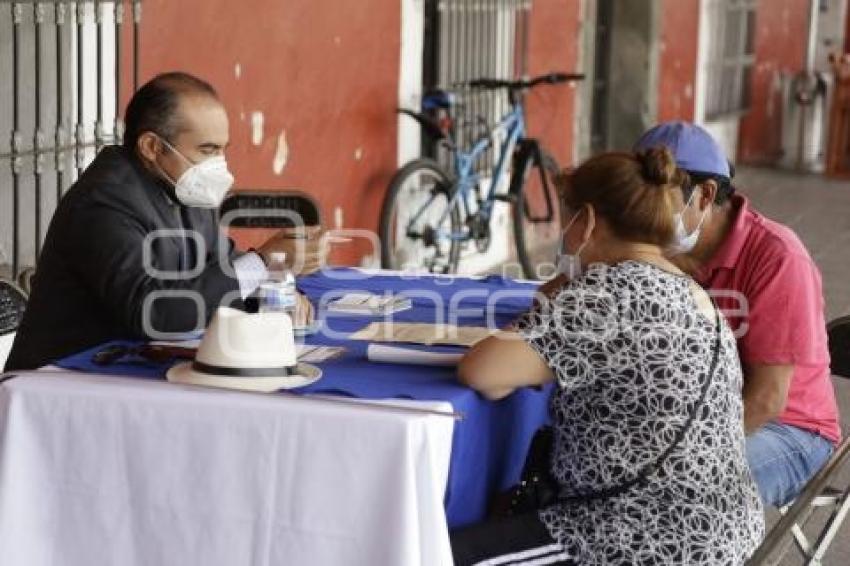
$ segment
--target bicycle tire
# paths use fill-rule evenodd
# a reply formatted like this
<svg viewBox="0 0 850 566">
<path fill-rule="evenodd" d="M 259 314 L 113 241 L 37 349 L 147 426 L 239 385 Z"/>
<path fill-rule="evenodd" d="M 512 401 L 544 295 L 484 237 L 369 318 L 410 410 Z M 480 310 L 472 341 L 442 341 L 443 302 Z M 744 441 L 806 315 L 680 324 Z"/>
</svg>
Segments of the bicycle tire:
<svg viewBox="0 0 850 566">
<path fill-rule="evenodd" d="M 541 148 L 539 152 L 533 151 L 525 152 L 517 164 L 519 169 L 514 173 L 522 186 L 512 188 L 512 192 L 515 196 L 512 207 L 512 221 L 517 258 L 527 279 L 547 279 L 555 275 L 555 256 L 559 239 L 561 235 L 561 208 L 554 183 L 554 177 L 561 171 L 556 160 Z M 536 196 L 528 186 L 533 183 L 540 189 L 538 194 L 543 195 L 543 189 L 549 191 L 552 205 L 552 219 L 548 222 L 529 223 L 529 208 L 533 206 L 539 209 L 545 196 Z M 530 172 L 520 172 L 526 167 L 532 167 Z M 547 176 L 545 184 L 543 180 L 543 175 Z"/>
<path fill-rule="evenodd" d="M 409 162 L 397 171 L 390 182 L 381 210 L 379 229 L 381 248 L 381 264 L 384 269 L 407 270 L 413 268 L 426 270 L 432 273 L 456 273 L 459 261 L 460 245 L 459 240 L 449 239 L 446 243 L 448 249 L 444 250 L 438 241 L 434 246 L 423 244 L 424 240 L 418 240 L 405 233 L 401 240 L 398 236 L 398 224 L 397 215 L 400 209 L 408 210 L 408 214 L 414 214 L 424 208 L 417 208 L 415 195 L 404 194 L 413 183 L 412 191 L 431 192 L 437 203 L 434 214 L 428 215 L 427 220 L 443 213 L 451 200 L 454 184 L 448 172 L 433 159 L 421 158 Z M 458 233 L 462 228 L 459 209 L 455 205 L 448 216 L 451 233 Z M 434 182 L 433 187 L 417 186 L 415 177 L 427 174 Z M 413 250 L 424 247 L 425 253 L 407 261 Z M 430 248 L 434 248 L 435 257 L 430 262 L 427 251 Z M 407 249 L 400 247 L 403 239 Z M 445 263 L 438 262 L 438 258 L 444 258 Z M 420 227 L 424 230 L 425 224 Z"/>
</svg>

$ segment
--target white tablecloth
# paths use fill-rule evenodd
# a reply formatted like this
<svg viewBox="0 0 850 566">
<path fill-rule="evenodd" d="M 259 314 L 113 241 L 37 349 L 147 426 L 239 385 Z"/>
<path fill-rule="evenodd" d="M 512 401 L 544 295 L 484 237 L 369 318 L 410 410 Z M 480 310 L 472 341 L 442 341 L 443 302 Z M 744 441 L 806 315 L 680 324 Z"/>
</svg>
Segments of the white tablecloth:
<svg viewBox="0 0 850 566">
<path fill-rule="evenodd" d="M 440 416 L 290 397 L 194 388 L 155 381 L 46 372 L 13 378 L 0 385 L 0 565 L 5 566 L 155 566 L 364 565 L 451 564 L 451 556 L 443 504 L 453 430 L 453 419 Z M 448 412 L 447 403 L 418 404 Z"/>
</svg>

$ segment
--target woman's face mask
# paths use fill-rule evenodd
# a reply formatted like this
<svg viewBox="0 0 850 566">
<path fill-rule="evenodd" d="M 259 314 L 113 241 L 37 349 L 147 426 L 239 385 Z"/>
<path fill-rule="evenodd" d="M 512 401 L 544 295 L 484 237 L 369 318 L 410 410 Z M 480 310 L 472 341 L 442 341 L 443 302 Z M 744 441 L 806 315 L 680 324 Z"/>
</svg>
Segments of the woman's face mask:
<svg viewBox="0 0 850 566">
<path fill-rule="evenodd" d="M 168 179 L 174 185 L 176 197 L 184 206 L 215 209 L 220 206 L 226 194 L 233 184 L 234 179 L 228 168 L 224 156 L 220 155 L 214 156 L 197 163 L 191 161 L 164 139 L 160 138 L 162 142 L 183 159 L 190 167 L 175 181 L 162 171 Z"/>
<path fill-rule="evenodd" d="M 708 211 L 707 207 L 703 212 L 695 229 L 689 235 L 684 224 L 683 213 L 691 204 L 697 191 L 696 187 L 692 191 L 688 201 L 685 205 L 682 210 L 674 215 L 675 232 L 674 241 L 666 250 L 666 254 L 670 257 L 687 253 L 693 250 L 698 241 L 702 226 Z"/>
<path fill-rule="evenodd" d="M 577 277 L 581 276 L 583 272 L 583 268 L 580 261 L 580 254 L 586 245 L 587 241 L 583 242 L 573 255 L 566 253 L 566 248 L 565 241 L 567 233 L 583 210 L 582 208 L 574 214 L 562 233 L 556 262 L 557 266 L 556 269 L 558 274 L 563 274 L 567 276 L 568 280 L 572 280 Z"/>
</svg>

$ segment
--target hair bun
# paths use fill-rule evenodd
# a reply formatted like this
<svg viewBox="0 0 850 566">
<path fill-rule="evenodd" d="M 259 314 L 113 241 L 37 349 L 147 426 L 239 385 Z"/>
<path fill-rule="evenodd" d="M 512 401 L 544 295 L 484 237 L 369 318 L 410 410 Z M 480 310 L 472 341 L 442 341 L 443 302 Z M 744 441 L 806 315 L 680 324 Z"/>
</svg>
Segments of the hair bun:
<svg viewBox="0 0 850 566">
<path fill-rule="evenodd" d="M 648 183 L 663 186 L 673 183 L 676 178 L 677 168 L 673 154 L 667 147 L 653 147 L 636 153 L 637 160 L 641 167 L 641 174 Z"/>
</svg>

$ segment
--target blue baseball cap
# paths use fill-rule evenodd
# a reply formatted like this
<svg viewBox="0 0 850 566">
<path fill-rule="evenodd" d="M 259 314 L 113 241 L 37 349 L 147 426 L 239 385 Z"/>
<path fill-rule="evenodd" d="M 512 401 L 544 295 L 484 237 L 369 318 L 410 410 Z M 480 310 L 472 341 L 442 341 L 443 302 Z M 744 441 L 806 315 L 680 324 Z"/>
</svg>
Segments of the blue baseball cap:
<svg viewBox="0 0 850 566">
<path fill-rule="evenodd" d="M 728 180 L 732 177 L 729 163 L 722 149 L 706 130 L 697 125 L 680 121 L 661 123 L 643 134 L 634 147 L 635 151 L 648 149 L 653 147 L 664 146 L 671 150 L 674 156 L 678 167 L 694 174 L 715 175 L 721 176 Z"/>
</svg>

